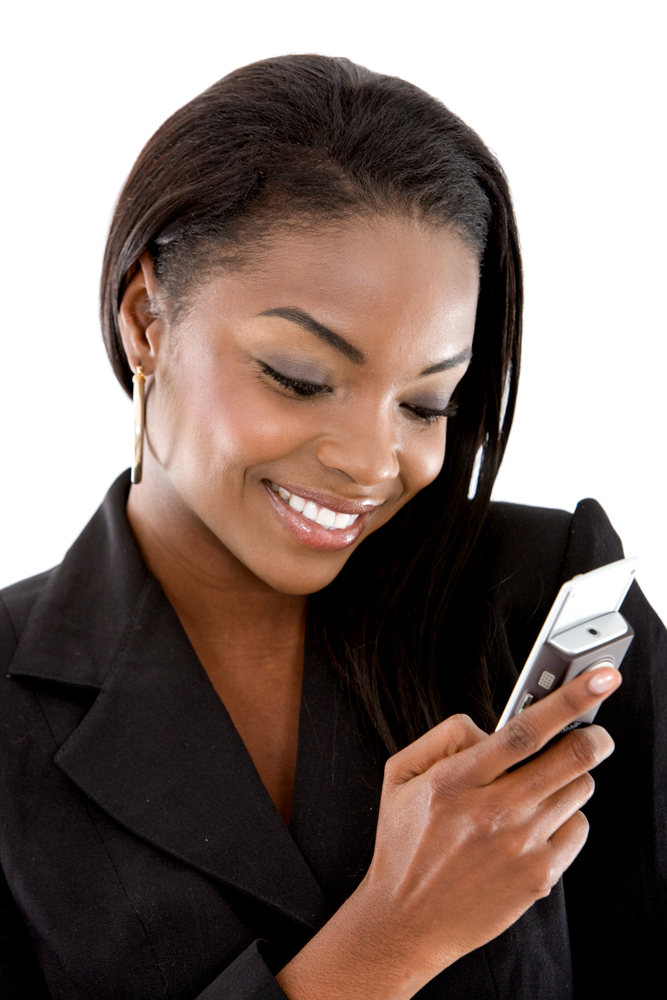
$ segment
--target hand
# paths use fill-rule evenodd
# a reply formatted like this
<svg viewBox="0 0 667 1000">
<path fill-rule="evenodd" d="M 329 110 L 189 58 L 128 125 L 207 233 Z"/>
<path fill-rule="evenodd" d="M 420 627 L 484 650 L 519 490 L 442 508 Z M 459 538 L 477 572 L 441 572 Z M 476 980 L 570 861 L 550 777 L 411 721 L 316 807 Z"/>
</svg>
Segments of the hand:
<svg viewBox="0 0 667 1000">
<path fill-rule="evenodd" d="M 508 774 L 507 769 L 531 756 L 570 723 L 608 696 L 620 683 L 620 674 L 609 667 L 581 675 L 514 718 L 501 731 L 488 736 L 464 716 L 452 716 L 387 762 L 373 860 L 363 883 L 323 929 L 277 977 L 283 989 L 292 1000 L 355 1000 L 403 1000 L 414 995 L 433 976 L 468 952 L 490 941 L 513 923 L 538 899 L 547 895 L 585 843 L 589 825 L 580 810 L 593 793 L 594 783 L 588 772 L 613 751 L 612 738 L 597 725 L 572 731 L 534 760 Z"/>
</svg>

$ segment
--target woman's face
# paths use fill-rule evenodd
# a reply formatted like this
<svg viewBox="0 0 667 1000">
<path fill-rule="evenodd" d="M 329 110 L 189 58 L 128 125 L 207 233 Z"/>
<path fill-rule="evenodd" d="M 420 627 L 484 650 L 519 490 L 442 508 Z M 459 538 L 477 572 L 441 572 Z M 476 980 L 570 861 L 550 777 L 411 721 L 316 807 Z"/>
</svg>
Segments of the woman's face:
<svg viewBox="0 0 667 1000">
<path fill-rule="evenodd" d="M 260 579 L 282 593 L 305 594 L 320 590 L 336 576 L 354 549 L 437 476 L 444 459 L 448 401 L 466 370 L 471 354 L 478 290 L 478 261 L 455 234 L 402 219 L 382 217 L 355 221 L 337 229 L 297 230 L 277 237 L 258 264 L 233 274 L 218 270 L 194 296 L 185 316 L 172 327 L 157 319 L 145 331 L 151 349 L 147 420 L 148 450 L 144 473 L 195 526 Z"/>
</svg>

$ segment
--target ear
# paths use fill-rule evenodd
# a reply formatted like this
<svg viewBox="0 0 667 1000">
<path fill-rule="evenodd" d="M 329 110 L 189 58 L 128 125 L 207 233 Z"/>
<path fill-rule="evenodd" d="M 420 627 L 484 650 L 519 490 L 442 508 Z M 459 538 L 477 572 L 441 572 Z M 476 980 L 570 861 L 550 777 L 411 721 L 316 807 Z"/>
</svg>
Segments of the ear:
<svg viewBox="0 0 667 1000">
<path fill-rule="evenodd" d="M 155 306 L 158 300 L 158 287 L 154 271 L 153 259 L 148 251 L 143 252 L 131 269 L 120 304 L 118 318 L 121 336 L 130 367 L 135 371 L 138 366 L 142 367 L 144 374 L 149 375 L 154 372 L 164 322 L 155 314 Z"/>
</svg>

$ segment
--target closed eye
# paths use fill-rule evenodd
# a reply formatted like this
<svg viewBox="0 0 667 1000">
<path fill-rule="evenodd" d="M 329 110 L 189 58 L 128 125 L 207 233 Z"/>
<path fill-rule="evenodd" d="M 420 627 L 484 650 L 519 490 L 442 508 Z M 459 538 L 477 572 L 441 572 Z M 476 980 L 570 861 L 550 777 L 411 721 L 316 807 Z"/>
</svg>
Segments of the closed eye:
<svg viewBox="0 0 667 1000">
<path fill-rule="evenodd" d="M 333 392 L 330 386 L 293 379 L 277 371 L 267 364 L 260 361 L 259 364 L 261 371 L 275 382 L 300 397 L 311 397 L 315 395 Z"/>
<path fill-rule="evenodd" d="M 425 422 L 435 422 L 438 418 L 443 417 L 448 418 L 454 416 L 458 408 L 457 402 L 450 402 L 444 409 L 436 409 L 412 405 L 404 403 L 400 405 L 416 417 Z"/>
<path fill-rule="evenodd" d="M 332 388 L 325 384 L 309 382 L 292 378 L 278 371 L 263 361 L 258 361 L 261 372 L 266 375 L 279 385 L 291 392 L 297 397 L 306 398 L 333 392 Z M 424 423 L 432 423 L 443 417 L 448 418 L 454 416 L 459 405 L 455 402 L 451 402 L 444 408 L 438 409 L 404 403 L 400 405 L 413 416 Z"/>
</svg>

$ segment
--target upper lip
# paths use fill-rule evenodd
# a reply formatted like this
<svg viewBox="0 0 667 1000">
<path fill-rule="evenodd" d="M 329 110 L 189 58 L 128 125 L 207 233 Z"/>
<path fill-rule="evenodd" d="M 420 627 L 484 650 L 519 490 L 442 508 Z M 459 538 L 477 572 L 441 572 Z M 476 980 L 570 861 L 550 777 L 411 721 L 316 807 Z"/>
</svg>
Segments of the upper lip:
<svg viewBox="0 0 667 1000">
<path fill-rule="evenodd" d="M 370 512 L 380 505 L 384 501 L 369 499 L 350 499 L 308 487 L 298 486 L 282 480 L 266 480 L 269 485 L 274 482 L 291 493 L 313 502 L 319 506 L 336 512 L 359 515 Z"/>
</svg>

